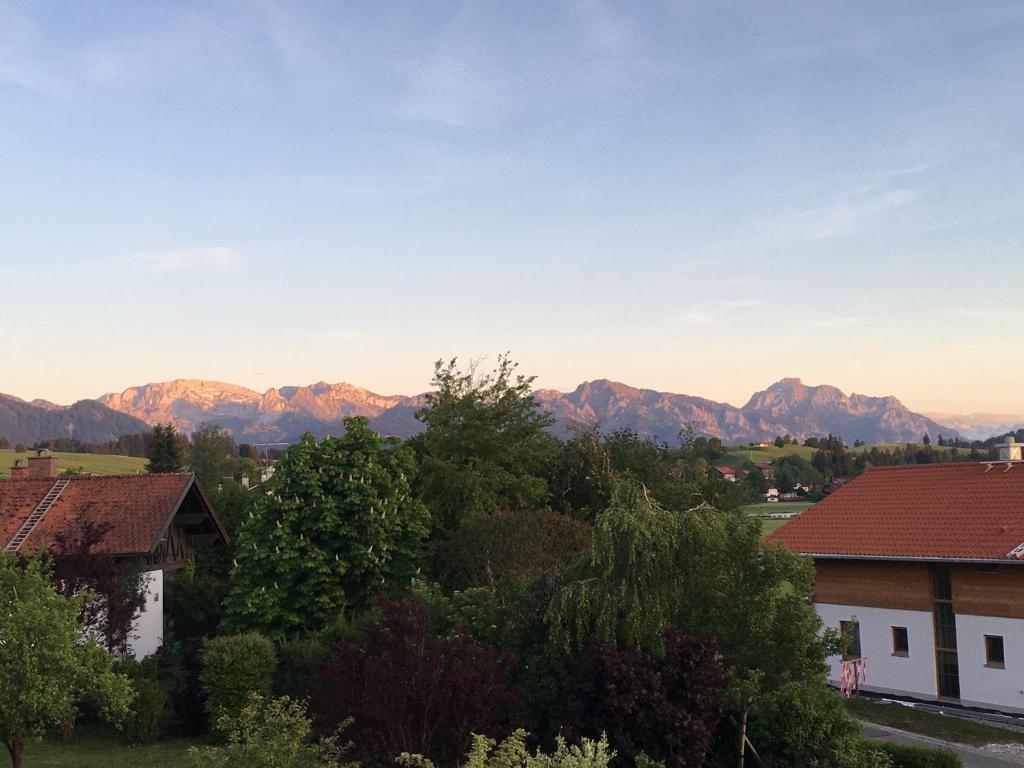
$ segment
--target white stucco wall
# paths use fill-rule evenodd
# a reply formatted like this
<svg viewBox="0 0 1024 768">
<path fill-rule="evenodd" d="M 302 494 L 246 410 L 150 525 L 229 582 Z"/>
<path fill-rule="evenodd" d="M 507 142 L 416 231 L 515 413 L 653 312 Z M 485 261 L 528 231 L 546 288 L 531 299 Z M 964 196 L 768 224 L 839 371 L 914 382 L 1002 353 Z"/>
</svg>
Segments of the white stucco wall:
<svg viewBox="0 0 1024 768">
<path fill-rule="evenodd" d="M 922 698 L 935 698 L 937 687 L 932 613 L 923 611 L 898 610 L 830 604 L 816 604 L 815 608 L 824 625 L 839 631 L 840 622 L 856 618 L 860 624 L 861 655 L 867 660 L 867 682 L 864 689 L 885 693 L 896 693 Z M 909 654 L 905 656 L 892 655 L 892 626 L 906 627 L 908 631 Z M 838 685 L 841 672 L 841 656 L 829 657 L 830 671 L 829 680 Z"/>
<path fill-rule="evenodd" d="M 147 579 L 146 590 L 146 601 L 144 609 L 135 617 L 130 643 L 131 652 L 139 659 L 155 652 L 162 644 L 164 627 L 163 622 L 163 611 L 164 599 L 163 590 L 164 582 L 162 570 L 153 570 L 142 575 Z"/>
<path fill-rule="evenodd" d="M 959 672 L 962 703 L 997 708 L 1024 710 L 1024 620 L 957 614 L 956 619 Z M 1005 668 L 985 667 L 985 635 L 1003 636 Z"/>
</svg>

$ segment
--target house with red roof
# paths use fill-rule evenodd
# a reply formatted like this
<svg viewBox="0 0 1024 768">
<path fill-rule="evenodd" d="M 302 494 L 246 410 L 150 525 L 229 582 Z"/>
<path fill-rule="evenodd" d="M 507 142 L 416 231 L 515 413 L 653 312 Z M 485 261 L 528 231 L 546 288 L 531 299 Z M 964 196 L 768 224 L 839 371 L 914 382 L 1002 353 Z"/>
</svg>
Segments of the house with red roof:
<svg viewBox="0 0 1024 768">
<path fill-rule="evenodd" d="M 813 558 L 816 572 L 815 608 L 824 625 L 842 631 L 851 642 L 844 658 L 830 658 L 830 680 L 839 685 L 852 660 L 867 676 L 861 690 L 1016 713 L 1024 712 L 1024 469 L 1020 445 L 1010 440 L 1002 448 L 1000 461 L 952 463 L 871 468 L 765 538 L 768 544 L 780 545 Z"/>
<path fill-rule="evenodd" d="M 185 473 L 112 476 L 59 476 L 55 459 L 43 451 L 15 463 L 9 479 L 0 481 L 0 545 L 11 554 L 45 551 L 58 535 L 69 539 L 90 523 L 106 531 L 92 553 L 127 561 L 146 575 L 146 605 L 135 620 L 131 648 L 136 657 L 146 656 L 161 647 L 164 633 L 163 592 L 165 583 L 184 564 L 193 548 L 229 540 L 194 475 Z"/>
</svg>

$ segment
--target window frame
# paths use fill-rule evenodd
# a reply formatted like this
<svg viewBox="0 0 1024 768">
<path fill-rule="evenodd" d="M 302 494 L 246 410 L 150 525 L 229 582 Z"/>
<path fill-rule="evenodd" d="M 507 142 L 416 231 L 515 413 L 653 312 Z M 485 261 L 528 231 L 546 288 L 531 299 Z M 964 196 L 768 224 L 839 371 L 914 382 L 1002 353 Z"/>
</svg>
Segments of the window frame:
<svg viewBox="0 0 1024 768">
<path fill-rule="evenodd" d="M 892 655 L 898 657 L 910 657 L 909 640 L 909 632 L 907 627 L 893 625 L 891 627 Z M 897 632 L 902 633 L 903 644 L 902 648 L 898 647 L 897 640 Z"/>
<path fill-rule="evenodd" d="M 1005 645 L 1004 636 L 984 634 L 985 666 L 990 668 L 1005 669 Z M 997 640 L 1001 658 L 997 660 L 993 660 L 992 649 L 992 642 Z"/>
</svg>

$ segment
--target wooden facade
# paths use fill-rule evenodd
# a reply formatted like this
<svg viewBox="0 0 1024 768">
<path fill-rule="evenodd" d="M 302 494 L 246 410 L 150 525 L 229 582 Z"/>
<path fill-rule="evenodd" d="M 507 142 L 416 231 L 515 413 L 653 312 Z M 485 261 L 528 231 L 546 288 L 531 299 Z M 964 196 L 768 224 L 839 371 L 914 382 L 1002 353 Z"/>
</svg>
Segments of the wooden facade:
<svg viewBox="0 0 1024 768">
<path fill-rule="evenodd" d="M 816 573 L 816 586 L 814 599 L 816 603 L 872 607 L 900 610 L 933 611 L 932 565 L 928 562 L 912 561 L 817 559 L 815 563 Z M 1024 619 L 1024 564 L 982 565 L 961 563 L 950 565 L 954 612 L 958 614 Z"/>
</svg>

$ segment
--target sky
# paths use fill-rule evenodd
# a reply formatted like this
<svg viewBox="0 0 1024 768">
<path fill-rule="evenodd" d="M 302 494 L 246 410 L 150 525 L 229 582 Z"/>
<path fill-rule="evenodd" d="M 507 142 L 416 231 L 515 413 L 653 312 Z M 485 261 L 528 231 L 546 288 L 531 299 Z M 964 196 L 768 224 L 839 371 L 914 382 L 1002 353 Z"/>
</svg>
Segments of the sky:
<svg viewBox="0 0 1024 768">
<path fill-rule="evenodd" d="M 386 394 L 423 392 L 438 358 L 493 359 L 505 350 L 542 386 L 567 390 L 596 377 L 739 404 L 782 376 L 871 395 L 895 395 L 919 411 L 1024 413 L 1024 2 L 601 2 L 324 2 L 0 3 L 0 392 L 64 403 L 152 381 L 205 377 L 255 388 L 343 380 Z"/>
</svg>

